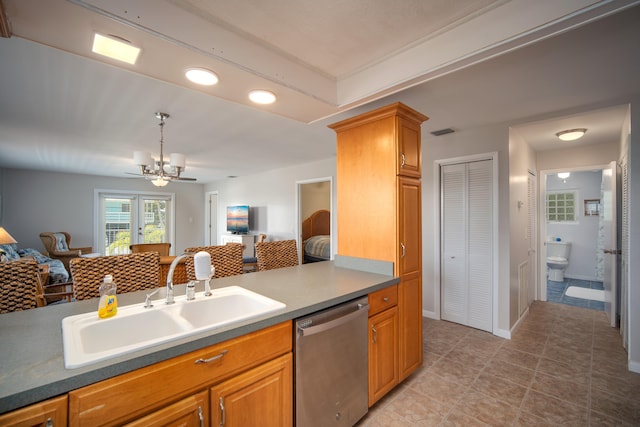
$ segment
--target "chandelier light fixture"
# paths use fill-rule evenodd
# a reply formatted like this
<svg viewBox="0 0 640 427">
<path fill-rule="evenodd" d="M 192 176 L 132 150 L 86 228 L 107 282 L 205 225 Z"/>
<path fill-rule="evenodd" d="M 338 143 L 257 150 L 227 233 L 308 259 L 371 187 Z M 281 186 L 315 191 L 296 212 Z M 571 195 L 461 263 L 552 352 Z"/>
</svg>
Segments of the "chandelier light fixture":
<svg viewBox="0 0 640 427">
<path fill-rule="evenodd" d="M 185 169 L 185 155 L 177 153 L 171 153 L 167 162 L 164 158 L 163 149 L 164 140 L 163 139 L 163 130 L 166 119 L 170 117 L 168 113 L 158 112 L 154 114 L 160 121 L 160 155 L 159 160 L 154 160 L 149 152 L 141 151 L 134 151 L 133 160 L 135 165 L 140 167 L 141 174 L 140 175 L 151 181 L 155 186 L 162 187 L 166 186 L 169 182 L 174 180 L 189 181 L 196 181 L 195 178 L 182 177 L 181 174 Z"/>
</svg>

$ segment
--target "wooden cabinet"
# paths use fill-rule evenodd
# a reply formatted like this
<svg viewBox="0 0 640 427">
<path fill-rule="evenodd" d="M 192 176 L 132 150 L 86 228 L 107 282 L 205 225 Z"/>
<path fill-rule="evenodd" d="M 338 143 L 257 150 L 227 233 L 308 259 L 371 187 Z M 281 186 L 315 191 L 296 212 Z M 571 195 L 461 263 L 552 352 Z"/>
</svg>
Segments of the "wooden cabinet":
<svg viewBox="0 0 640 427">
<path fill-rule="evenodd" d="M 214 426 L 237 427 L 251 426 L 276 427 L 282 427 L 293 426 L 293 401 L 292 354 L 287 354 L 215 386 L 210 390 L 212 419 L 210 424 Z"/>
<path fill-rule="evenodd" d="M 399 347 L 400 351 L 399 360 L 400 377 L 401 381 L 418 368 L 422 363 L 422 294 L 421 213 L 421 189 L 420 180 L 413 178 L 399 177 L 399 225 L 400 245 L 398 257 L 399 268 L 396 272 L 401 279 L 398 289 L 399 323 Z"/>
<path fill-rule="evenodd" d="M 132 421 L 167 407 L 178 401 L 246 371 L 292 351 L 292 327 L 289 321 L 202 349 L 69 392 L 69 426 L 119 425 Z"/>
<path fill-rule="evenodd" d="M 165 407 L 126 425 L 128 427 L 154 427 L 177 426 L 204 426 L 209 425 L 209 393 L 204 391 L 191 396 Z"/>
<path fill-rule="evenodd" d="M 399 379 L 404 379 L 422 363 L 422 325 L 421 182 L 421 160 L 420 125 L 427 117 L 400 103 L 396 103 L 329 126 L 337 132 L 337 202 L 338 254 L 394 262 L 394 275 L 401 277 L 397 292 Z"/>
<path fill-rule="evenodd" d="M 399 380 L 398 359 L 398 320 L 397 307 L 394 306 L 369 318 L 369 380 L 368 403 L 370 407 L 398 384 Z"/>
<path fill-rule="evenodd" d="M 64 395 L 28 406 L 11 412 L 0 415 L 0 426 L 7 427 L 40 427 L 54 427 L 67 425 L 67 396 Z"/>
</svg>

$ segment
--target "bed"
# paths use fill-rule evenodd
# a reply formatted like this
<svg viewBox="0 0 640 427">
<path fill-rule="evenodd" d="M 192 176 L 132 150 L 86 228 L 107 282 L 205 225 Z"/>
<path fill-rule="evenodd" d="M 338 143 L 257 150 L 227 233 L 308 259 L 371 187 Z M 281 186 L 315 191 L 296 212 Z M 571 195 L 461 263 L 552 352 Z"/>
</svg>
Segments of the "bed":
<svg viewBox="0 0 640 427">
<path fill-rule="evenodd" d="M 330 230 L 331 216 L 329 210 L 318 210 L 302 222 L 303 263 L 309 263 L 329 260 L 331 256 L 330 237 Z"/>
</svg>

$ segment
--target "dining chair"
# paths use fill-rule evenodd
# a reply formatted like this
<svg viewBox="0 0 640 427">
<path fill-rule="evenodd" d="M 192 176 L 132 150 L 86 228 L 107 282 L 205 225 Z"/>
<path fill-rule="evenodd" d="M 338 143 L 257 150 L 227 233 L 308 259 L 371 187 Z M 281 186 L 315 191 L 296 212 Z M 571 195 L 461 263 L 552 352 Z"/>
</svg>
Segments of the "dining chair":
<svg viewBox="0 0 640 427">
<path fill-rule="evenodd" d="M 256 254 L 258 269 L 258 271 L 268 270 L 299 265 L 299 261 L 296 242 L 295 240 L 282 240 L 280 241 L 276 241 L 256 243 Z"/>
<path fill-rule="evenodd" d="M 215 267 L 214 278 L 224 277 L 242 274 L 243 272 L 242 256 L 243 248 L 242 244 L 236 243 L 232 243 L 225 245 L 192 247 L 184 249 L 187 253 L 196 253 L 202 251 L 208 252 L 211 257 L 211 264 Z M 189 256 L 186 260 L 187 276 L 189 280 L 196 280 L 193 256 Z"/>
<path fill-rule="evenodd" d="M 30 309 L 45 305 L 46 303 L 42 296 L 42 288 L 40 282 L 38 263 L 34 260 L 29 259 L 4 262 L 0 262 L 0 313 L 5 313 Z"/>
<path fill-rule="evenodd" d="M 110 274 L 117 287 L 118 294 L 155 288 L 160 286 L 160 257 L 157 252 L 142 252 L 133 254 L 96 257 L 92 258 L 75 258 L 70 261 L 71 275 L 72 275 L 74 296 L 76 300 L 82 300 L 99 297 L 99 287 L 103 282 L 104 276 Z"/>
<path fill-rule="evenodd" d="M 243 257 L 243 268 L 244 272 L 252 272 L 257 271 L 257 259 L 254 255 L 253 257 Z M 261 243 L 266 241 L 267 235 L 262 233 L 258 235 L 256 243 Z M 254 245 L 254 253 L 255 251 L 255 243 Z"/>
<path fill-rule="evenodd" d="M 131 253 L 150 252 L 157 252 L 161 256 L 169 256 L 171 245 L 171 243 L 144 243 L 140 244 L 131 244 L 130 247 Z"/>
</svg>

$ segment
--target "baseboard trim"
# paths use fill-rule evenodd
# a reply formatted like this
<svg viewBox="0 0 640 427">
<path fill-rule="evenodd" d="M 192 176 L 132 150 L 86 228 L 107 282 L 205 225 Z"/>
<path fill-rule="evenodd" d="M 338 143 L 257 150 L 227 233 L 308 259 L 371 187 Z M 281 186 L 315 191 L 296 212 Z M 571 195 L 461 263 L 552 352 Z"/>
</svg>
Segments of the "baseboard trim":
<svg viewBox="0 0 640 427">
<path fill-rule="evenodd" d="M 628 363 L 628 367 L 629 371 L 637 373 L 640 373 L 640 362 L 632 361 L 630 360 Z"/>
<path fill-rule="evenodd" d="M 422 312 L 422 316 L 428 318 L 436 320 L 441 320 L 440 318 L 436 316 L 435 312 L 431 311 L 423 310 Z"/>
</svg>

